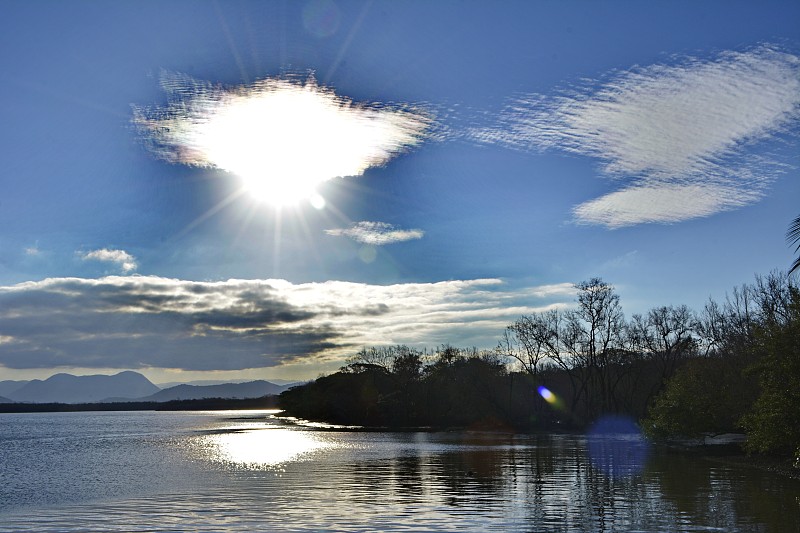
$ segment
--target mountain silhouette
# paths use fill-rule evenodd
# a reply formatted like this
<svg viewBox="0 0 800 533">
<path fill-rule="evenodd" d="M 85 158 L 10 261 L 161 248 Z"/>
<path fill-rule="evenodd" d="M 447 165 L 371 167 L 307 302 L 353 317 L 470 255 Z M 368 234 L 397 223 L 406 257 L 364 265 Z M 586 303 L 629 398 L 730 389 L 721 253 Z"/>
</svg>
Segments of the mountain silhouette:
<svg viewBox="0 0 800 533">
<path fill-rule="evenodd" d="M 159 391 L 149 396 L 139 398 L 140 401 L 154 401 L 161 402 L 175 400 L 186 400 L 210 398 L 228 398 L 235 399 L 256 398 L 268 395 L 275 395 L 286 390 L 287 386 L 277 385 L 264 380 L 257 380 L 252 382 L 211 385 L 202 386 L 182 384 Z"/>
<path fill-rule="evenodd" d="M 13 403 L 13 401 L 7 398 L 0 396 L 0 403 Z"/>
<path fill-rule="evenodd" d="M 22 381 L 18 380 L 5 380 L 0 382 L 0 396 L 8 397 L 28 383 L 30 382 L 27 380 Z"/>
<path fill-rule="evenodd" d="M 55 402 L 60 403 L 84 403 L 99 402 L 111 397 L 128 400 L 150 395 L 161 390 L 141 374 L 131 371 L 125 371 L 114 375 L 102 375 L 76 376 L 64 373 L 56 374 L 45 380 L 32 380 L 17 390 L 7 395 L 11 400 L 18 402 L 47 403 Z"/>
</svg>

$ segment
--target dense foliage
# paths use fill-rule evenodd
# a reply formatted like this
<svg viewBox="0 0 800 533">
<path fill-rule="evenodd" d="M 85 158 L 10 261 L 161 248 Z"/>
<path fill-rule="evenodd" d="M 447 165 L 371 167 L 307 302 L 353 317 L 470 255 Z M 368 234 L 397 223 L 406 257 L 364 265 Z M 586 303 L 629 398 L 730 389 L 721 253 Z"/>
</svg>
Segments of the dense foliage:
<svg viewBox="0 0 800 533">
<path fill-rule="evenodd" d="M 452 426 L 497 429 L 530 425 L 530 417 L 536 403 L 541 411 L 542 399 L 536 400 L 534 388 L 526 375 L 509 371 L 506 365 L 492 352 L 481 352 L 444 346 L 430 354 L 404 346 L 364 348 L 338 372 L 305 385 L 293 388 L 281 394 L 279 403 L 289 414 L 312 420 L 321 420 L 339 424 L 395 427 Z"/>
<path fill-rule="evenodd" d="M 737 289 L 722 305 L 710 302 L 698 327 L 705 337 L 708 348 L 706 356 L 691 361 L 679 370 L 653 404 L 644 423 L 645 428 L 653 437 L 697 436 L 704 434 L 744 430 L 748 436 L 747 449 L 759 452 L 794 453 L 800 458 L 800 290 L 791 278 L 774 274 Z"/>
<path fill-rule="evenodd" d="M 741 421 L 749 436 L 748 446 L 751 450 L 763 452 L 767 451 L 784 452 L 794 450 L 796 456 L 800 461 L 800 291 L 794 286 L 791 291 L 789 301 L 772 320 L 766 321 L 757 328 L 752 349 L 756 355 L 757 362 L 749 369 L 759 377 L 761 388 L 760 395 L 750 410 Z"/>
<path fill-rule="evenodd" d="M 755 380 L 744 375 L 742 365 L 717 357 L 693 359 L 681 367 L 667 384 L 664 390 L 655 400 L 647 418 L 643 422 L 644 428 L 648 435 L 655 438 L 688 437 L 698 438 L 710 434 L 720 434 L 737 430 L 741 418 L 754 401 L 756 385 Z"/>
</svg>

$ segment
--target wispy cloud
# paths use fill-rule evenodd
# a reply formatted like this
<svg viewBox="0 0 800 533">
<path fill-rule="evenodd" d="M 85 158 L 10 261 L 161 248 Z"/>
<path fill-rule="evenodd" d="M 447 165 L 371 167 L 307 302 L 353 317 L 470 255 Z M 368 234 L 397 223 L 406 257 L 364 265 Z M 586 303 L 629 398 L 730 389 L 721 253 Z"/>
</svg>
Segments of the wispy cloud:
<svg viewBox="0 0 800 533">
<path fill-rule="evenodd" d="M 481 142 L 500 143 L 522 149 L 556 149 L 599 159 L 603 173 L 624 183 L 620 190 L 577 206 L 574 211 L 577 221 L 614 227 L 650 222 L 670 223 L 708 215 L 756 202 L 781 168 L 777 161 L 750 154 L 752 145 L 785 133 L 794 134 L 800 110 L 800 57 L 765 46 L 745 52 L 725 52 L 711 59 L 686 58 L 667 65 L 654 65 L 616 74 L 604 82 L 588 82 L 584 87 L 553 98 L 530 94 L 517 100 L 503 115 L 499 127 L 473 133 Z"/>
<path fill-rule="evenodd" d="M 325 230 L 326 234 L 334 236 L 344 236 L 360 243 L 377 246 L 412 240 L 421 239 L 424 235 L 424 231 L 420 229 L 403 229 L 387 223 L 382 222 L 362 221 L 353 224 L 348 228 L 338 228 Z"/>
<path fill-rule="evenodd" d="M 612 258 L 598 265 L 597 270 L 599 272 L 606 272 L 610 270 L 616 270 L 635 266 L 639 258 L 639 254 L 637 250 L 633 250 Z"/>
<path fill-rule="evenodd" d="M 248 85 L 227 87 L 200 82 L 186 76 L 165 75 L 161 83 L 171 96 L 170 104 L 162 108 L 135 108 L 134 122 L 141 130 L 156 155 L 170 162 L 225 170 L 243 178 L 246 186 L 265 195 L 299 194 L 335 177 L 359 176 L 368 168 L 382 165 L 399 153 L 420 143 L 432 122 L 430 114 L 415 107 L 372 103 L 356 103 L 309 79 L 304 82 L 289 78 L 267 78 Z"/>
<path fill-rule="evenodd" d="M 81 254 L 82 260 L 93 260 L 114 263 L 120 268 L 123 273 L 128 273 L 134 271 L 138 267 L 135 257 L 128 253 L 122 250 L 104 249 L 99 249 Z"/>
<path fill-rule="evenodd" d="M 188 370 L 233 370 L 295 364 L 337 367 L 345 357 L 362 345 L 402 343 L 418 346 L 431 346 L 445 342 L 468 346 L 493 347 L 503 328 L 521 314 L 566 304 L 575 296 L 571 283 L 509 290 L 500 280 L 491 279 L 388 285 L 373 285 L 335 281 L 297 284 L 282 280 L 231 280 L 219 282 L 197 282 L 145 276 L 125 276 L 96 279 L 58 278 L 0 287 L 0 337 L 3 341 L 0 365 L 9 368 L 51 368 L 57 366 L 91 368 L 168 368 Z"/>
</svg>

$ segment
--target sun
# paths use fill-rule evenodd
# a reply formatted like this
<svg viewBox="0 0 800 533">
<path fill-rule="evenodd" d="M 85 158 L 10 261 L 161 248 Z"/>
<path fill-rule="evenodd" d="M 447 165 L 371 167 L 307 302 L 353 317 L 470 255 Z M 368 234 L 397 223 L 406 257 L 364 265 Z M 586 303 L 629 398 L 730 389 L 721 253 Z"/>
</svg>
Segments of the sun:
<svg viewBox="0 0 800 533">
<path fill-rule="evenodd" d="M 239 174 L 242 184 L 242 190 L 257 201 L 266 203 L 276 207 L 294 206 L 306 202 L 318 209 L 325 207 L 325 200 L 317 191 L 317 183 L 311 183 L 311 180 L 297 179 L 285 179 L 275 178 L 257 173 L 252 174 Z"/>
<path fill-rule="evenodd" d="M 195 166 L 217 168 L 235 175 L 241 180 L 243 191 L 260 201 L 279 207 L 307 201 L 316 207 L 325 204 L 318 190 L 324 182 L 338 177 L 361 176 L 367 168 L 382 165 L 398 153 L 421 142 L 433 119 L 422 111 L 386 105 L 357 104 L 310 80 L 303 83 L 288 79 L 268 78 L 250 85 L 230 88 L 193 85 L 191 97 L 174 104 L 164 113 L 154 118 L 141 117 L 139 121 L 151 134 L 160 155 L 171 161 Z"/>
<path fill-rule="evenodd" d="M 215 165 L 236 175 L 241 179 L 243 190 L 258 200 L 277 206 L 292 205 L 319 197 L 317 189 L 324 182 L 332 178 L 363 171 L 358 161 L 345 161 L 346 154 L 331 152 L 329 147 L 337 135 L 348 134 L 343 128 L 340 110 L 326 99 L 308 91 L 287 90 L 232 98 L 209 119 L 202 131 L 202 144 L 207 156 Z"/>
</svg>

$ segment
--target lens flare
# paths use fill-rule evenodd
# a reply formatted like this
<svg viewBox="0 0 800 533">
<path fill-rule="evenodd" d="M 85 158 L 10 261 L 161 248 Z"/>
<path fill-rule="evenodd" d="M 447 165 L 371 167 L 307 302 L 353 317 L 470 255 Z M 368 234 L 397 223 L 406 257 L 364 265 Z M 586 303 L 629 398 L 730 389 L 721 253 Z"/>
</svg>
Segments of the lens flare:
<svg viewBox="0 0 800 533">
<path fill-rule="evenodd" d="M 597 420 L 589 429 L 587 436 L 588 455 L 593 466 L 611 478 L 638 476 L 644 469 L 649 457 L 649 446 L 636 422 L 628 417 L 617 415 L 606 415 Z"/>
<path fill-rule="evenodd" d="M 556 395 L 544 386 L 538 386 L 537 390 L 540 396 L 547 402 L 553 406 L 557 401 Z"/>
</svg>

